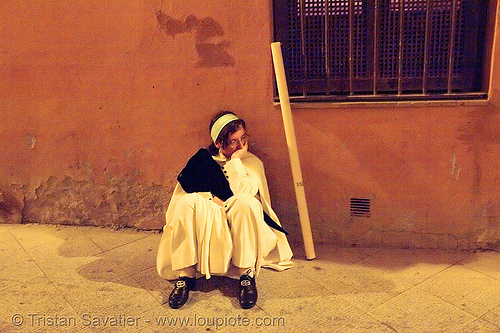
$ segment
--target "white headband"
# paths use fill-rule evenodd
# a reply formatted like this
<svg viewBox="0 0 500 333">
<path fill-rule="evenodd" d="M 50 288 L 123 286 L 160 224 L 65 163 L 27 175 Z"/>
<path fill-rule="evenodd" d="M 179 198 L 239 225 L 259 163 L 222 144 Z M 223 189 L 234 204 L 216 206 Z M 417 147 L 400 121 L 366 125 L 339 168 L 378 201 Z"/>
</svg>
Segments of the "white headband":
<svg viewBox="0 0 500 333">
<path fill-rule="evenodd" d="M 214 143 L 217 139 L 220 133 L 225 126 L 231 122 L 235 120 L 239 120 L 241 118 L 239 118 L 233 114 L 225 114 L 216 120 L 211 129 L 210 135 Z"/>
</svg>

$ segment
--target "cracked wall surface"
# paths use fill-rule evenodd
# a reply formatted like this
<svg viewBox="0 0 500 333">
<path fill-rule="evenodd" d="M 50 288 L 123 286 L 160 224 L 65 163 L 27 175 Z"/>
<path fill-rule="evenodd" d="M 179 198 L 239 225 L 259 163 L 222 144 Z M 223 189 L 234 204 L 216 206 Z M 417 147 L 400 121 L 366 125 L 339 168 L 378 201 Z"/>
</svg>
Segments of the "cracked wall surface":
<svg viewBox="0 0 500 333">
<path fill-rule="evenodd" d="M 33 221 L 50 224 L 66 224 L 107 226 L 120 227 L 132 227 L 142 229 L 159 229 L 164 223 L 164 213 L 172 191 L 160 185 L 153 185 L 142 184 L 133 180 L 112 180 L 103 185 L 98 185 L 90 181 L 76 181 L 69 177 L 61 179 L 51 177 L 35 190 L 35 197 L 25 201 L 23 212 L 23 221 Z"/>
<path fill-rule="evenodd" d="M 33 223 L 90 226 L 103 226 L 119 228 L 132 228 L 152 230 L 162 228 L 165 222 L 164 216 L 173 188 L 160 185 L 141 183 L 133 179 L 123 180 L 113 179 L 101 185 L 89 180 L 75 180 L 67 176 L 62 178 L 51 177 L 35 189 L 34 193 L 28 193 L 25 186 L 11 186 L 6 195 L 0 196 L 0 223 Z"/>
</svg>

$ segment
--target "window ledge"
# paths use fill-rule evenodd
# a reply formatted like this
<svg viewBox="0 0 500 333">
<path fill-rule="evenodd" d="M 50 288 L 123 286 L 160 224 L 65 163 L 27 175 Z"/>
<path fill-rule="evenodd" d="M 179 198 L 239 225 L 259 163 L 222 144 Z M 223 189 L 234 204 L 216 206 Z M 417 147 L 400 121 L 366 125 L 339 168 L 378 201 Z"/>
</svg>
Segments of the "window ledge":
<svg viewBox="0 0 500 333">
<path fill-rule="evenodd" d="M 480 100 L 442 100 L 438 101 L 434 100 L 432 101 L 383 101 L 377 102 L 373 101 L 363 102 L 291 102 L 291 107 L 294 109 L 341 109 L 364 108 L 404 108 L 427 107 L 452 107 L 475 106 L 485 106 L 490 102 L 484 98 Z M 275 102 L 273 107 L 278 108 L 280 107 L 280 102 Z"/>
</svg>

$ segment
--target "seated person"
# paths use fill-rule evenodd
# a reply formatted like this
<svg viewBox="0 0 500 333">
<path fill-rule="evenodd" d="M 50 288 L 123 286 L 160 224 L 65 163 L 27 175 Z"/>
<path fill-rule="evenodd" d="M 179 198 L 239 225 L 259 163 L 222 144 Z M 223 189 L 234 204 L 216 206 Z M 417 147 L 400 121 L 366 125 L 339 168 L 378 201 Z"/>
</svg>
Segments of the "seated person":
<svg viewBox="0 0 500 333">
<path fill-rule="evenodd" d="M 232 112 L 224 111 L 215 115 L 210 124 L 210 134 L 213 141 L 208 149 L 210 162 L 216 165 L 217 171 L 223 173 L 229 194 L 227 198 L 221 198 L 205 189 L 198 192 L 181 183 L 176 186 L 166 213 L 166 223 L 160 243 L 157 259 L 157 269 L 160 276 L 166 279 L 177 280 L 169 297 L 169 305 L 173 308 L 179 308 L 185 304 L 188 299 L 189 292 L 195 288 L 196 277 L 204 276 L 208 279 L 213 275 L 239 276 L 239 288 L 238 295 L 240 306 L 245 309 L 253 307 L 257 301 L 257 291 L 255 279 L 262 267 L 269 267 L 280 271 L 293 266 L 291 249 L 277 217 L 270 205 L 270 198 L 262 161 L 248 151 L 249 136 L 246 131 L 246 123 Z M 193 156 L 188 164 L 199 163 Z M 179 175 L 179 183 L 184 174 L 187 167 Z M 200 166 L 203 172 L 208 168 Z"/>
</svg>

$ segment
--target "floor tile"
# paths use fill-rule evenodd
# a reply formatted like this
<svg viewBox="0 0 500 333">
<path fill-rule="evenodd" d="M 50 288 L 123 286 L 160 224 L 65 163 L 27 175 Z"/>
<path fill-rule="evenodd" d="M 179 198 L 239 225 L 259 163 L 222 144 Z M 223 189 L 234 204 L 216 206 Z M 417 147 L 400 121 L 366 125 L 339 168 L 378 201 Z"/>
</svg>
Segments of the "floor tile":
<svg viewBox="0 0 500 333">
<path fill-rule="evenodd" d="M 25 225 L 16 225 L 11 231 L 12 234 L 21 245 L 27 250 L 41 246 L 53 247 L 61 244 L 72 234 L 76 237 L 84 237 L 82 234 L 82 230 L 77 227 L 71 227 L 52 225 L 34 225 L 29 224 Z"/>
<path fill-rule="evenodd" d="M 47 244 L 43 245 L 38 244 L 38 247 L 28 247 L 27 253 L 32 261 L 37 265 L 44 275 L 48 277 L 50 281 L 78 280 L 77 277 L 79 277 L 78 269 L 83 266 L 88 265 L 100 258 L 99 256 L 95 256 L 92 254 L 99 250 L 95 244 L 91 243 L 90 244 L 82 238 L 83 241 L 76 241 L 72 243 L 75 248 L 86 246 L 87 250 L 78 250 L 74 252 L 80 254 L 77 256 L 68 256 L 61 253 L 60 248 L 66 241 L 59 239 L 57 239 Z"/>
<path fill-rule="evenodd" d="M 269 270 L 262 271 L 257 280 L 259 293 L 259 299 L 258 306 L 262 308 L 270 318 L 282 318 L 286 324 L 281 327 L 272 327 L 276 330 L 286 329 L 309 332 L 314 328 L 317 332 L 320 327 L 328 328 L 334 331 L 347 331 L 355 329 L 385 332 L 390 330 L 372 317 L 367 316 L 359 308 L 354 306 L 343 297 L 350 288 L 342 280 L 335 277 L 328 279 L 334 287 L 330 288 L 316 281 L 314 277 L 307 275 L 309 271 L 315 272 L 317 270 L 307 266 L 312 265 L 320 265 L 320 263 L 308 261 L 297 265 L 303 269 L 292 269 L 282 272 L 276 272 Z"/>
<path fill-rule="evenodd" d="M 494 279 L 488 276 L 468 268 L 462 265 L 455 265 L 434 276 L 417 287 L 457 307 L 474 315 L 479 316 L 500 305 L 500 281 Z"/>
<path fill-rule="evenodd" d="M 390 328 L 373 317 L 364 313 L 337 295 L 326 293 L 321 296 L 300 297 L 295 299 L 285 298 L 276 298 L 266 301 L 262 306 L 263 310 L 273 318 L 283 318 L 284 327 L 294 332 L 316 332 L 320 331 L 329 332 L 393 332 Z"/>
<path fill-rule="evenodd" d="M 481 318 L 490 322 L 500 328 L 500 306 L 498 306 L 493 309 L 490 310 L 481 317 Z M 497 331 L 500 332 L 500 329 Z"/>
<path fill-rule="evenodd" d="M 10 233 L 11 232 L 2 232 L 0 228 L 0 267 L 2 268 L 0 271 L 0 291 L 5 288 L 10 288 L 15 285 L 26 281 L 36 277 L 42 277 L 43 273 L 39 266 L 32 259 L 24 249 Z"/>
<path fill-rule="evenodd" d="M 156 259 L 158 244 L 159 243 L 155 237 L 147 236 L 121 246 L 99 254 L 99 259 L 78 268 L 78 273 L 91 281 L 112 282 L 117 282 L 139 272 L 153 268 L 156 264 Z"/>
<path fill-rule="evenodd" d="M 0 307 L 0 317 L 5 324 L 12 324 L 7 321 L 12 319 L 14 315 L 19 315 L 19 318 L 24 318 L 24 323 L 17 328 L 26 330 L 26 332 L 42 329 L 48 325 L 43 320 L 47 317 L 76 317 L 77 314 L 64 297 L 45 277 L 37 277 L 27 281 L 21 282 L 14 288 L 4 289 L 0 297 L 2 307 Z M 15 328 L 13 324 L 10 328 Z"/>
<path fill-rule="evenodd" d="M 460 263 L 467 267 L 492 277 L 500 281 L 500 253 L 495 251 L 480 251 L 472 254 L 462 261 Z"/>
<path fill-rule="evenodd" d="M 361 262 L 368 267 L 382 269 L 414 285 L 418 284 L 465 258 L 468 254 L 461 252 L 451 252 L 430 250 L 408 249 L 383 249 L 376 255 L 367 258 Z"/>
<path fill-rule="evenodd" d="M 107 315 L 117 315 L 124 314 L 128 316 L 137 316 L 149 310 L 159 303 L 147 292 L 143 289 L 132 279 L 128 278 L 120 283 L 98 283 L 90 281 L 75 284 L 71 282 L 59 282 L 55 284 L 57 288 L 64 296 L 67 301 L 80 315 L 87 314 L 92 316 Z"/>
<path fill-rule="evenodd" d="M 5 228 L 2 228 L 0 224 L 0 257 L 8 257 L 18 252 L 24 252 L 24 249 L 22 247 L 9 230 Z"/>
<path fill-rule="evenodd" d="M 160 277 L 157 272 L 155 267 L 149 269 L 135 274 L 131 276 L 142 288 L 146 290 L 161 304 L 165 303 L 170 292 L 173 288 L 173 282 L 170 282 Z"/>
<path fill-rule="evenodd" d="M 315 244 L 316 260 L 306 260 L 302 244 L 293 244 L 295 268 L 281 272 L 263 269 L 257 279 L 259 298 L 257 305 L 246 311 L 239 307 L 237 296 L 238 283 L 236 279 L 214 276 L 211 280 L 199 279 L 197 289 L 191 293 L 187 304 L 179 310 L 170 309 L 166 301 L 174 284 L 157 276 L 155 265 L 157 248 L 161 237 L 160 233 L 88 227 L 72 227 L 44 225 L 0 225 L 0 300 L 3 306 L 0 310 L 0 332 L 74 332 L 76 327 L 17 327 L 12 324 L 12 315 L 18 313 L 29 319 L 31 314 L 74 316 L 78 319 L 77 332 L 248 332 L 385 332 L 500 332 L 500 301 L 498 296 L 500 288 L 500 258 L 497 252 L 472 252 L 406 249 L 361 248 L 355 247 L 344 248 L 325 244 Z M 111 326 L 111 319 L 120 317 L 135 320 L 129 325 Z M 89 318 L 97 321 L 89 325 Z"/>
<path fill-rule="evenodd" d="M 371 311 L 370 314 L 399 333 L 410 332 L 457 332 L 463 327 L 474 320 L 474 316 L 466 312 L 423 291 L 413 288 Z"/>
<path fill-rule="evenodd" d="M 344 292 L 349 287 L 340 279 L 336 279 L 334 275 L 323 284 L 316 281 L 324 275 L 321 274 L 327 274 L 323 270 L 319 271 L 318 276 L 314 277 L 309 274 L 310 271 L 316 272 L 316 270 L 310 267 L 307 261 L 304 265 L 297 261 L 297 267 L 281 272 L 274 271 L 269 269 L 263 269 L 256 280 L 263 299 L 284 298 L 296 299 L 305 296 L 320 296 L 326 294 L 339 294 Z"/>
<path fill-rule="evenodd" d="M 158 232 L 141 231 L 137 231 L 133 229 L 119 229 L 117 230 L 109 228 L 97 227 L 89 228 L 84 230 L 86 236 L 96 243 L 103 251 L 107 251 L 134 242 L 143 238 L 150 237 L 155 238 L 158 244 L 161 236 Z"/>
<path fill-rule="evenodd" d="M 330 244 L 316 243 L 314 247 L 315 249 L 316 258 L 311 260 L 306 259 L 303 245 L 299 243 L 292 243 L 291 247 L 294 253 L 292 260 L 306 261 L 313 264 L 319 261 L 322 262 L 328 262 L 342 264 L 350 264 L 358 262 L 371 256 L 375 255 L 382 250 L 378 248 L 356 247 L 341 247 Z"/>
<path fill-rule="evenodd" d="M 500 327 L 482 319 L 477 319 L 460 329 L 458 332 L 463 333 L 496 333 L 500 332 Z"/>
<path fill-rule="evenodd" d="M 0 264 L 2 268 L 0 271 L 0 292 L 6 289 L 14 288 L 21 283 L 25 283 L 25 282 L 37 277 L 45 277 L 43 272 L 37 264 L 32 260 L 28 257 L 24 256 L 17 256 L 9 258 L 9 262 L 3 258 L 0 259 Z"/>
</svg>

